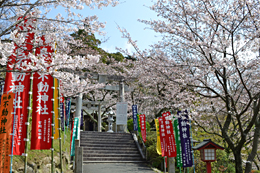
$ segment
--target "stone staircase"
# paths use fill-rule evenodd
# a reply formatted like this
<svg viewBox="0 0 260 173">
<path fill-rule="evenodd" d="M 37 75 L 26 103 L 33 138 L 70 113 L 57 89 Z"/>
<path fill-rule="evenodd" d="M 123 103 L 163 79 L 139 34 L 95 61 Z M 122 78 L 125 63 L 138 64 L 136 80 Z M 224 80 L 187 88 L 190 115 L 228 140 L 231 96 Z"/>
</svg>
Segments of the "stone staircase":
<svg viewBox="0 0 260 173">
<path fill-rule="evenodd" d="M 112 162 L 119 163 L 128 163 L 141 162 L 145 162 L 145 161 L 141 156 L 133 138 L 131 134 L 125 133 L 113 133 L 103 132 L 85 131 L 81 131 L 80 136 L 80 145 L 83 149 L 83 164 L 92 163 L 114 163 Z"/>
</svg>

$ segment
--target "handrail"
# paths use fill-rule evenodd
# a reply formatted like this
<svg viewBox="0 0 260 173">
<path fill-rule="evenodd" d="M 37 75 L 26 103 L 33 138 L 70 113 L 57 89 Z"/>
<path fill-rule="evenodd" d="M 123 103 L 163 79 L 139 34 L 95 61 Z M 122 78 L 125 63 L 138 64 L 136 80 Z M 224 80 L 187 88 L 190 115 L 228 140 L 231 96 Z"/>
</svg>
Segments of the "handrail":
<svg viewBox="0 0 260 173">
<path fill-rule="evenodd" d="M 136 144 L 141 155 L 143 159 L 146 159 L 146 157 L 143 152 L 141 147 L 138 141 L 138 139 L 135 133 L 132 133 L 133 138 Z"/>
<path fill-rule="evenodd" d="M 132 133 L 133 138 L 136 144 L 141 155 L 143 159 L 147 160 L 147 155 L 146 150 L 147 152 L 146 147 L 142 139 L 142 138 L 139 137 L 138 139 L 137 135 L 134 133 Z M 139 143 L 139 138 L 140 139 L 141 139 L 142 144 L 142 148 Z"/>
<path fill-rule="evenodd" d="M 147 161 L 147 151 L 146 146 L 142 138 L 143 137 L 138 136 L 142 143 L 143 149 L 144 154 L 145 152 L 145 158 Z"/>
</svg>

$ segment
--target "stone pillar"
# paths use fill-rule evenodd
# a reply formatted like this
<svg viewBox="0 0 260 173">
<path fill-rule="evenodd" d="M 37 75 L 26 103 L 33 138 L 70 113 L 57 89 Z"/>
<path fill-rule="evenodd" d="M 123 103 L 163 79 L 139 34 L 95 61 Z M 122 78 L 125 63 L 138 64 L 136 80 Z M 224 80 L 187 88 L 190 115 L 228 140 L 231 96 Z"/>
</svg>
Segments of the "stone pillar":
<svg viewBox="0 0 260 173">
<path fill-rule="evenodd" d="M 168 173 L 175 173 L 175 158 L 173 157 L 168 157 Z"/>
</svg>

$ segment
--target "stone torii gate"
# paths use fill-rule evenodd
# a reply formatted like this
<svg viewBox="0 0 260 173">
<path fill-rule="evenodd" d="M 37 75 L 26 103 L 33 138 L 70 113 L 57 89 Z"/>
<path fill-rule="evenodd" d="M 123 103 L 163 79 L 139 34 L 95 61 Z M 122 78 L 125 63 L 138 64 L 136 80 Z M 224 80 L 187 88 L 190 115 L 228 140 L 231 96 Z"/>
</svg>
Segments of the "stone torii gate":
<svg viewBox="0 0 260 173">
<path fill-rule="evenodd" d="M 108 90 L 115 91 L 119 91 L 119 102 L 124 102 L 124 92 L 127 91 L 131 91 L 131 90 L 128 86 L 124 86 L 124 82 L 125 80 L 126 82 L 126 78 L 122 76 L 110 75 L 103 74 L 99 74 L 93 73 L 95 74 L 88 73 L 84 73 L 80 75 L 80 78 L 86 78 L 90 75 L 92 76 L 91 79 L 98 80 L 100 84 L 101 83 L 107 83 L 105 82 L 109 80 L 114 81 L 118 81 L 119 83 L 119 85 L 113 86 L 107 85 L 103 88 L 99 88 L 102 90 Z M 82 100 L 83 95 L 84 94 L 80 93 L 77 98 L 76 101 L 76 110 L 75 117 L 79 117 L 80 120 L 82 106 L 82 102 L 85 103 Z M 93 102 L 93 105 L 98 105 L 98 132 L 101 132 L 101 108 L 102 102 Z M 135 78 L 129 78 L 127 81 L 135 80 Z"/>
</svg>

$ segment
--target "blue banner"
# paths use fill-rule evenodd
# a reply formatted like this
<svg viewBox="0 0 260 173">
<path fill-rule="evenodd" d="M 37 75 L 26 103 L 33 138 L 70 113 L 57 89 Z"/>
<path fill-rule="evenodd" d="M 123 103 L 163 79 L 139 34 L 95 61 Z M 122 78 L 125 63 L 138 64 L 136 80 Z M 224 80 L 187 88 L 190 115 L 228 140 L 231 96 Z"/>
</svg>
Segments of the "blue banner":
<svg viewBox="0 0 260 173">
<path fill-rule="evenodd" d="M 83 127 L 83 110 L 81 110 L 81 119 L 80 126 Z"/>
<path fill-rule="evenodd" d="M 137 115 L 137 111 L 138 113 L 137 109 L 137 105 L 132 105 L 133 120 L 134 131 L 137 131 L 138 129 Z"/>
<path fill-rule="evenodd" d="M 66 114 L 65 112 L 66 116 L 66 121 L 65 122 L 66 126 L 69 126 L 70 115 L 71 103 L 71 98 L 67 98 L 65 102 L 66 102 L 66 106 L 65 110 Z"/>
<path fill-rule="evenodd" d="M 0 81 L 0 104 L 1 102 L 1 98 L 3 94 L 4 89 L 5 81 Z"/>
<path fill-rule="evenodd" d="M 182 163 L 183 167 L 192 167 L 193 164 L 192 159 L 191 141 L 190 138 L 190 128 L 188 114 L 187 110 L 183 111 L 185 112 L 178 111 L 177 113 L 179 117 L 178 119 L 180 135 L 181 144 L 182 154 Z"/>
</svg>

